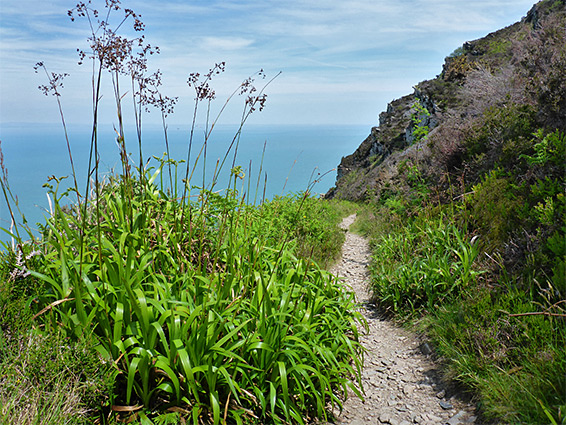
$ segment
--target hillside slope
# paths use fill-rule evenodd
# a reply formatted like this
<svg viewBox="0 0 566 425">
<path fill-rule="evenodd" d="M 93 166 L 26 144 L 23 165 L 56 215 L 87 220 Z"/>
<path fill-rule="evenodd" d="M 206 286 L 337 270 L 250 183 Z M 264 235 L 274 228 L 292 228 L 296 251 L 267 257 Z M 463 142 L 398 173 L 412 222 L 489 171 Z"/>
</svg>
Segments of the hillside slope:
<svg viewBox="0 0 566 425">
<path fill-rule="evenodd" d="M 381 311 L 419 324 L 435 344 L 436 352 L 449 363 L 451 376 L 472 391 L 485 417 L 498 423 L 566 423 L 566 229 L 566 5 L 564 0 L 545 0 L 536 4 L 520 22 L 463 45 L 448 57 L 438 78 L 418 83 L 413 93 L 390 103 L 367 138 L 353 154 L 341 159 L 336 185 L 326 197 L 358 201 L 363 205 L 366 220 L 359 226 L 373 238 L 372 295 Z"/>
<path fill-rule="evenodd" d="M 398 173 L 396 165 L 400 159 L 407 157 L 414 158 L 417 150 L 420 158 L 450 171 L 464 167 L 461 155 L 465 148 L 462 144 L 463 131 L 480 123 L 486 112 L 497 108 L 522 106 L 533 110 L 534 125 L 550 129 L 566 130 L 566 103 L 565 60 L 564 0 L 542 1 L 534 6 L 521 21 L 478 40 L 467 42 L 446 58 L 441 74 L 434 79 L 418 83 L 413 93 L 392 101 L 379 116 L 379 125 L 372 128 L 370 133 L 354 153 L 343 158 L 338 167 L 336 186 L 328 192 L 327 197 L 354 200 L 367 200 L 378 197 L 384 185 L 390 183 Z"/>
</svg>

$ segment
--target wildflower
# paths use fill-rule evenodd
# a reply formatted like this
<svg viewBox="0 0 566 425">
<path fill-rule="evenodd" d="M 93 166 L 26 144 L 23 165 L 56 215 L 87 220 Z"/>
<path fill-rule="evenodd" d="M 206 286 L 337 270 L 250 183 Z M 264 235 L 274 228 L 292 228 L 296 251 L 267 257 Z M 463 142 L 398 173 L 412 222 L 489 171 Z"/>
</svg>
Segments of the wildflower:
<svg viewBox="0 0 566 425">
<path fill-rule="evenodd" d="M 41 254 L 40 251 L 35 250 L 26 256 L 24 262 L 21 247 L 17 254 L 16 259 L 16 263 L 14 269 L 10 273 L 10 279 L 15 280 L 19 278 L 26 278 L 31 274 L 25 265 L 25 261 L 30 260 L 32 258 Z"/>
</svg>

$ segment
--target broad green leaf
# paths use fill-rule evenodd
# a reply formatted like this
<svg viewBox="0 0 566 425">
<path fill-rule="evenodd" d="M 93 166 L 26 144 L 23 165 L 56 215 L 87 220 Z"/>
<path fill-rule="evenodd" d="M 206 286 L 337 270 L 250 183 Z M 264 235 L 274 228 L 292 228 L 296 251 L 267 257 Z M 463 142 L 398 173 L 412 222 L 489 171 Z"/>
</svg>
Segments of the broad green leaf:
<svg viewBox="0 0 566 425">
<path fill-rule="evenodd" d="M 179 380 L 176 374 L 170 366 L 167 358 L 160 355 L 155 363 L 155 367 L 163 370 L 171 382 L 174 388 L 176 400 L 180 400 L 180 385 Z"/>
<path fill-rule="evenodd" d="M 211 391 L 209 396 L 211 405 L 213 412 L 213 421 L 214 425 L 216 425 L 220 423 L 220 406 L 218 394 L 216 391 Z"/>
<path fill-rule="evenodd" d="M 134 387 L 134 382 L 135 376 L 138 372 L 138 366 L 141 360 L 141 357 L 134 357 L 131 361 L 128 366 L 127 375 L 126 398 L 126 403 L 130 404 L 132 391 Z"/>
</svg>

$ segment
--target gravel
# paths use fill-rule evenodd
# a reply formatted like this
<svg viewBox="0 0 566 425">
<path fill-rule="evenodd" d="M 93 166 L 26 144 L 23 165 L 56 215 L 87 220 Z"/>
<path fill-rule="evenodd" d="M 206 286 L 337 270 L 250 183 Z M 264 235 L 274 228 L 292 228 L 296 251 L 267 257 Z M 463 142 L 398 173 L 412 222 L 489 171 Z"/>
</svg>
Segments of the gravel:
<svg viewBox="0 0 566 425">
<path fill-rule="evenodd" d="M 365 400 L 361 400 L 352 393 L 344 403 L 342 412 L 334 411 L 336 424 L 360 425 L 369 424 L 408 425 L 412 424 L 429 425 L 443 424 L 456 425 L 479 424 L 475 414 L 475 406 L 467 401 L 452 389 L 453 385 L 440 379 L 441 373 L 440 366 L 433 361 L 429 344 L 423 342 L 415 335 L 382 317 L 371 303 L 368 288 L 370 279 L 368 267 L 371 257 L 369 244 L 364 238 L 347 230 L 354 221 L 356 216 L 352 215 L 343 220 L 341 227 L 347 231 L 341 260 L 331 271 L 344 278 L 346 283 L 355 292 L 360 310 L 368 322 L 368 332 L 360 326 L 360 338 L 366 350 L 363 373 L 363 388 L 365 392 Z"/>
</svg>

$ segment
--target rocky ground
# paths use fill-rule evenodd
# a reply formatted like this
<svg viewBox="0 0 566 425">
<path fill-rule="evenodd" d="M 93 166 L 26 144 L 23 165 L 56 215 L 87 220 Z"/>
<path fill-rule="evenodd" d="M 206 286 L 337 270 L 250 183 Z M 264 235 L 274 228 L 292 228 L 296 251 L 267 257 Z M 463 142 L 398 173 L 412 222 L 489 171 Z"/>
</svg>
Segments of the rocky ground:
<svg viewBox="0 0 566 425">
<path fill-rule="evenodd" d="M 348 424 L 352 425 L 373 424 L 405 425 L 416 424 L 429 425 L 446 424 L 453 425 L 480 424 L 474 413 L 474 405 L 461 399 L 451 386 L 440 379 L 439 365 L 433 362 L 429 345 L 421 341 L 414 335 L 381 317 L 370 303 L 368 290 L 370 249 L 367 240 L 348 231 L 343 249 L 342 260 L 333 268 L 333 272 L 345 279 L 347 284 L 354 290 L 362 312 L 368 321 L 368 332 L 360 328 L 361 340 L 366 350 L 363 374 L 363 385 L 366 400 L 362 401 L 353 395 L 346 400 L 342 413 L 336 412 L 338 424 Z M 347 230 L 355 219 L 355 215 L 343 219 L 342 227 Z"/>
</svg>

